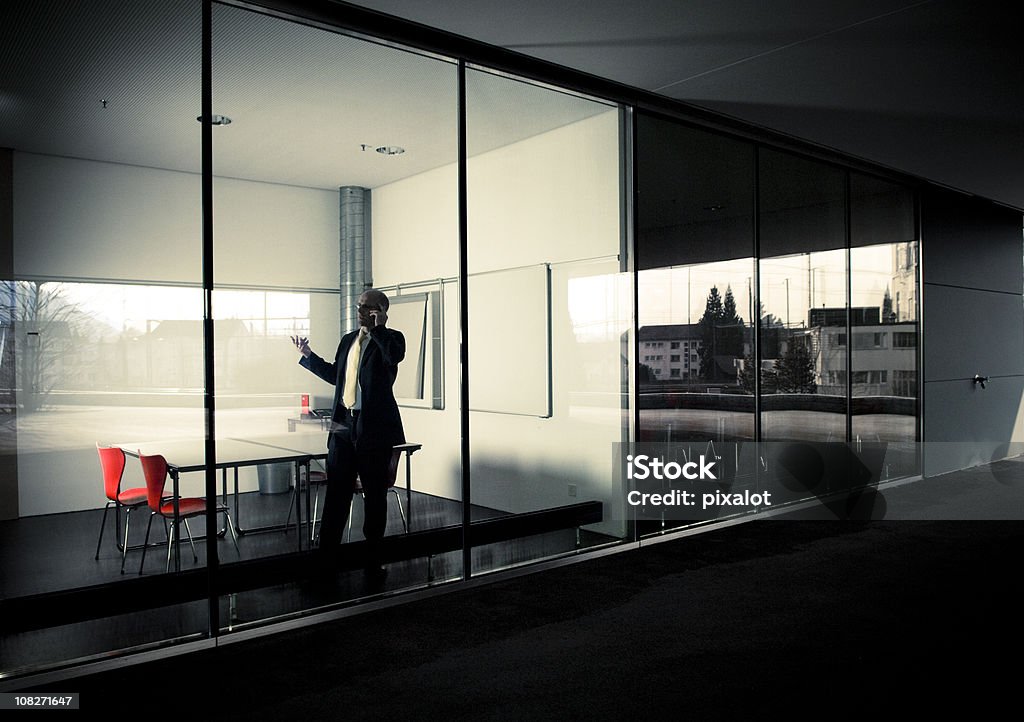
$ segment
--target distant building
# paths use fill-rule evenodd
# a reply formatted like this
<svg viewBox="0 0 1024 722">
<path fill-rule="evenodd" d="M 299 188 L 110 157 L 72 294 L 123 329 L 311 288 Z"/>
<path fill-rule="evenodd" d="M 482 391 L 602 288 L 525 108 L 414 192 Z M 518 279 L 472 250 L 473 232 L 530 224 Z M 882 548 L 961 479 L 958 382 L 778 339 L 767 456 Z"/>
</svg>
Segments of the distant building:
<svg viewBox="0 0 1024 722">
<path fill-rule="evenodd" d="M 671 325 L 657 325 L 641 327 L 638 332 L 639 350 L 639 363 L 649 368 L 655 380 L 679 380 L 694 379 L 698 376 L 700 368 L 699 350 L 701 346 L 701 336 L 698 324 L 675 324 Z"/>
<path fill-rule="evenodd" d="M 850 382 L 854 396 L 917 396 L 917 324 L 913 322 L 881 323 L 880 308 L 851 308 L 850 333 L 852 337 Z M 814 361 L 819 393 L 841 395 L 846 393 L 846 369 L 849 343 L 844 308 L 819 308 L 810 310 L 811 327 L 806 333 Z M 899 318 L 894 299 L 893 319 Z"/>
</svg>

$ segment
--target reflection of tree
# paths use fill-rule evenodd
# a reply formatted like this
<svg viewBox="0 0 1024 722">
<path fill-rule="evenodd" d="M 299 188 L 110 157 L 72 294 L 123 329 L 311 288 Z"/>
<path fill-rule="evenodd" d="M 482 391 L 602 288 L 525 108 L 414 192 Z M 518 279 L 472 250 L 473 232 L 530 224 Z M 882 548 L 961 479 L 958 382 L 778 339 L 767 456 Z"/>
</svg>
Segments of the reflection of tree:
<svg viewBox="0 0 1024 722">
<path fill-rule="evenodd" d="M 735 300 L 730 286 L 727 287 L 724 299 L 720 296 L 717 286 L 713 286 L 708 295 L 704 313 L 698 323 L 701 340 L 699 351 L 700 363 L 699 375 L 706 380 L 720 380 L 723 375 L 716 361 L 716 357 L 724 357 L 740 358 L 743 352 L 744 321 L 737 313 Z"/>
<path fill-rule="evenodd" d="M 14 340 L 13 336 L 16 302 L 14 284 L 8 281 L 0 282 L 0 332 L 0 411 L 9 413 L 16 405 L 15 391 L 16 386 L 15 369 Z"/>
<path fill-rule="evenodd" d="M 742 367 L 738 374 L 738 382 L 741 388 L 746 392 L 752 394 L 755 392 L 756 375 L 756 365 L 752 354 L 748 353 L 744 355 Z"/>
<path fill-rule="evenodd" d="M 16 355 L 17 377 L 20 381 L 20 401 L 26 411 L 39 410 L 58 381 L 62 378 L 65 360 L 81 334 L 83 315 L 76 304 L 65 297 L 59 284 L 47 284 L 32 281 L 15 283 L 14 290 L 16 297 L 15 323 L 18 328 L 18 351 Z"/>
<path fill-rule="evenodd" d="M 896 319 L 896 315 L 893 311 L 893 303 L 888 285 L 885 290 L 881 312 L 881 323 L 895 323 Z"/>
<path fill-rule="evenodd" d="M 774 379 L 777 385 L 777 391 L 781 393 L 816 393 L 816 384 L 814 378 L 814 362 L 805 344 L 791 340 L 785 354 L 775 362 Z"/>
</svg>

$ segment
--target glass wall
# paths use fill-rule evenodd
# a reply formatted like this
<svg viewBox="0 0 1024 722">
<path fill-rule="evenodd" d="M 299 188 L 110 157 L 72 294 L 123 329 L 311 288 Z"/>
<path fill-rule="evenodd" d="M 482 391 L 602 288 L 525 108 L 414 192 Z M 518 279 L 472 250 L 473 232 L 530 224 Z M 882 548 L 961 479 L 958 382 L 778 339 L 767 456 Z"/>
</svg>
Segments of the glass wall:
<svg viewBox="0 0 1024 722">
<path fill-rule="evenodd" d="M 629 405 L 625 392 L 632 287 L 622 251 L 620 113 L 614 106 L 478 69 L 469 69 L 466 79 L 469 359 L 470 476 L 474 517 L 491 519 L 591 502 L 600 504 L 600 521 L 579 528 L 567 528 L 504 545 L 485 545 L 474 549 L 474 571 L 486 571 L 623 537 L 622 495 L 610 462 L 614 445 L 625 440 Z"/>
<path fill-rule="evenodd" d="M 850 278 L 852 305 L 871 310 L 852 325 L 850 342 L 851 374 L 851 441 L 862 449 L 873 447 L 877 465 L 876 472 L 881 479 L 919 474 L 917 447 L 919 423 L 919 259 L 913 196 L 906 188 L 861 174 L 850 173 Z"/>
<path fill-rule="evenodd" d="M 616 458 L 623 442 L 663 444 L 690 458 L 705 454 L 727 469 L 719 491 L 775 491 L 782 500 L 806 499 L 835 487 L 792 486 L 775 475 L 781 463 L 761 442 L 852 442 L 884 479 L 914 472 L 918 431 L 918 250 L 912 197 L 907 190 L 871 177 L 642 113 L 591 98 L 429 54 L 214 2 L 206 28 L 201 0 L 135 3 L 106 0 L 49 13 L 30 3 L 5 10 L 0 35 L 9 51 L 0 93 L 0 591 L 5 613 L 0 672 L 30 669 L 213 636 L 622 541 L 760 508 L 636 520 Z M 302 368 L 293 338 L 305 338 L 328 365 L 356 321 L 358 297 L 371 286 L 388 295 L 387 324 L 406 341 L 395 389 L 407 443 L 397 447 L 384 548 L 388 579 L 373 585 L 362 573 L 364 502 L 355 495 L 335 572 L 308 585 L 323 511 L 325 461 L 336 387 Z M 166 494 L 203 500 L 172 548 L 164 518 L 151 521 L 141 456 L 157 454 L 168 461 Z M 99 448 L 125 451 L 120 500 L 133 510 L 108 502 Z M 201 113 L 203 29 L 211 38 L 213 116 Z M 213 288 L 204 288 L 203 218 L 212 219 Z M 200 163 L 204 122 L 212 127 L 212 174 Z"/>
<path fill-rule="evenodd" d="M 42 596 L 25 614 L 9 621 L 4 638 L 4 667 L 50 663 L 122 648 L 206 635 L 209 619 L 204 603 L 159 610 L 131 580 L 180 566 L 168 557 L 167 531 L 161 519 L 153 523 L 143 569 L 143 545 L 151 517 L 144 492 L 129 493 L 121 499 L 134 505 L 130 514 L 107 494 L 98 447 L 117 446 L 127 451 L 124 468 L 115 468 L 122 490 L 146 488 L 138 452 L 152 443 L 203 437 L 200 141 L 196 119 L 201 83 L 201 2 L 190 0 L 148 4 L 106 0 L 97 3 L 64 5 L 52 14 L 24 2 L 4 10 L 1 34 L 5 45 L 0 146 L 8 148 L 1 202 L 10 212 L 10 239 L 4 238 L 2 366 L 5 401 L 3 421 L 0 540 L 3 600 Z M 89 602 L 64 605 L 63 613 L 46 620 L 46 595 L 78 588 L 100 589 L 109 584 L 122 585 L 117 604 L 97 610 L 103 621 L 49 626 L 89 607 Z M 190 523 L 195 556 L 182 529 L 180 567 L 201 570 L 207 559 L 203 519 Z M 202 494 L 203 487 L 183 481 L 181 494 Z M 161 615 L 174 619 L 167 625 L 150 624 Z"/>
<path fill-rule="evenodd" d="M 817 498 L 883 479 L 916 473 L 917 403 L 917 262 L 912 195 L 907 189 L 817 161 L 723 137 L 641 114 L 637 122 L 638 396 L 640 425 L 637 438 L 683 460 L 704 454 L 726 473 L 719 489 L 770 492 L 772 504 Z M 690 513 L 685 509 L 653 516 L 642 514 L 641 533 L 722 517 L 716 513 Z M 845 471 L 849 452 L 857 455 L 868 473 L 853 476 Z M 732 514 L 756 512 L 768 506 L 755 504 L 724 510 Z M 805 473 L 809 467 L 826 471 L 811 478 Z"/>
<path fill-rule="evenodd" d="M 312 352 L 335 372 L 342 336 L 358 329 L 356 306 L 362 292 L 373 286 L 388 294 L 387 327 L 401 331 L 407 344 L 395 388 L 409 446 L 399 451 L 392 494 L 388 493 L 388 537 L 461 524 L 458 404 L 444 398 L 444 346 L 458 348 L 458 313 L 446 318 L 446 299 L 457 310 L 451 282 L 458 270 L 457 199 L 457 68 L 452 62 L 219 4 L 213 14 L 213 92 L 216 113 L 232 121 L 214 128 L 216 383 L 218 459 L 228 471 L 228 505 L 238 511 L 243 559 L 317 549 L 328 486 L 325 479 L 328 434 L 335 402 L 335 384 L 302 367 L 292 337 L 308 339 Z M 225 623 L 245 623 L 301 610 L 311 604 L 349 600 L 382 591 L 362 574 L 364 501 L 358 492 L 351 501 L 340 557 L 341 574 L 328 573 L 315 598 L 264 589 L 231 596 Z M 405 556 L 390 563 L 386 591 L 462 576 L 458 548 L 432 559 Z M 307 470 L 304 455 L 313 457 Z"/>
<path fill-rule="evenodd" d="M 754 254 L 754 145 L 641 114 L 637 123 L 638 392 L 639 416 L 638 441 L 663 443 L 689 458 L 718 456 L 724 444 L 735 450 L 755 438 L 754 316 L 756 285 Z M 738 484 L 751 481 L 755 470 L 752 463 L 737 464 L 739 454 L 729 454 Z M 660 519 L 651 526 L 657 531 L 681 523 L 680 519 Z"/>
</svg>

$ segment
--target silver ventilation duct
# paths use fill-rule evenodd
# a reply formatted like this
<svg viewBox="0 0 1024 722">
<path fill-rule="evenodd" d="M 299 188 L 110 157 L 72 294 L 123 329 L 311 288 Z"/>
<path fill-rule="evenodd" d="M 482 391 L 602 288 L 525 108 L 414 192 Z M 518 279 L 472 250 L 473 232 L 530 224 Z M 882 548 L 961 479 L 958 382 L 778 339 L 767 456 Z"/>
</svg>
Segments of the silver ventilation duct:
<svg viewBox="0 0 1024 722">
<path fill-rule="evenodd" d="M 364 187 L 340 187 L 340 250 L 341 332 L 346 333 L 358 327 L 357 309 L 358 299 L 362 292 L 373 285 L 371 256 L 370 199 L 371 191 Z"/>
</svg>

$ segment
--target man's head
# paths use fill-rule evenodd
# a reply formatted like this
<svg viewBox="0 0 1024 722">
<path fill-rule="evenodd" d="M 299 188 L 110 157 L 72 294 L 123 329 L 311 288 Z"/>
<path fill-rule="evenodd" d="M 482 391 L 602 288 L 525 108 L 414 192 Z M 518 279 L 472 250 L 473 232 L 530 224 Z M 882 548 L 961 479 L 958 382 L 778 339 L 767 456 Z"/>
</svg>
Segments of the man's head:
<svg viewBox="0 0 1024 722">
<path fill-rule="evenodd" d="M 389 307 L 389 301 L 386 295 L 382 292 L 376 289 L 371 288 L 363 292 L 358 299 L 357 313 L 360 326 L 372 328 L 376 324 L 374 318 L 374 313 L 383 312 L 386 319 L 386 313 Z"/>
</svg>

